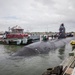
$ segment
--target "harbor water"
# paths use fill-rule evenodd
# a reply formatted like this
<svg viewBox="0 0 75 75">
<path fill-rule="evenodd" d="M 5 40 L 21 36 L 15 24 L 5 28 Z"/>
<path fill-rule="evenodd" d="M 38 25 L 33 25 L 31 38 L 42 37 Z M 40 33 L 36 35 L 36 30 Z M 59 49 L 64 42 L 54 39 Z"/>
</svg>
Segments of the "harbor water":
<svg viewBox="0 0 75 75">
<path fill-rule="evenodd" d="M 47 68 L 54 67 L 60 64 L 61 62 L 62 64 L 62 61 L 68 57 L 68 54 L 72 49 L 70 44 L 66 44 L 68 45 L 61 47 L 63 48 L 59 48 L 54 50 L 50 50 L 49 54 L 39 54 L 38 56 L 28 57 L 12 57 L 12 54 L 16 52 L 24 46 L 7 45 L 0 45 L 0 75 L 42 75 L 43 72 L 46 71 Z"/>
</svg>

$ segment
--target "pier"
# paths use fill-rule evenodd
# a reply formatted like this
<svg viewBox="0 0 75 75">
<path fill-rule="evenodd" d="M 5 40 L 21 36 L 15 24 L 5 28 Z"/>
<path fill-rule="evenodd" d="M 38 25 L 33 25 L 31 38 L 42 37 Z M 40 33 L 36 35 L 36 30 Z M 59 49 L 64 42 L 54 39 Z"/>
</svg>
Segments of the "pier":
<svg viewBox="0 0 75 75">
<path fill-rule="evenodd" d="M 48 68 L 47 71 L 42 74 L 43 75 L 75 75 L 75 49 L 69 53 L 69 57 L 64 60 L 60 65 L 52 68 Z"/>
</svg>

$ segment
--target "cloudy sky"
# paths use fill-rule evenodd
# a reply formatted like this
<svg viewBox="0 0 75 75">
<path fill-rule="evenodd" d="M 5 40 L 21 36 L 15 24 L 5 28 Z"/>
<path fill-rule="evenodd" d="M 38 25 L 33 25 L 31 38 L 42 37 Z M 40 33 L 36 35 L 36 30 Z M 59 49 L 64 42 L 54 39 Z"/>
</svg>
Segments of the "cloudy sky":
<svg viewBox="0 0 75 75">
<path fill-rule="evenodd" d="M 8 30 L 8 27 L 12 27 L 16 25 L 18 25 L 22 27 L 22 29 L 23 27 L 25 31 L 32 31 L 30 32 L 37 31 L 54 31 L 52 32 L 58 31 L 59 27 L 61 23 L 65 23 L 64 24 L 66 28 L 66 31 L 75 31 L 75 0 L 0 0 L 0 31 L 3 31 Z"/>
</svg>

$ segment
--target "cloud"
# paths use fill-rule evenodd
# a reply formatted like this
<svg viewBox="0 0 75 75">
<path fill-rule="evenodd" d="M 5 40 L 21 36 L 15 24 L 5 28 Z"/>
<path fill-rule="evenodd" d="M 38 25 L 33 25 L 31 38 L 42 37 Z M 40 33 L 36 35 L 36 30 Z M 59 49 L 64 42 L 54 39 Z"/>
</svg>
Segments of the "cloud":
<svg viewBox="0 0 75 75">
<path fill-rule="evenodd" d="M 72 31 L 71 27 L 72 28 L 73 28 L 74 31 L 75 29 L 74 30 L 75 24 L 74 26 L 75 22 L 75 16 L 74 18 L 75 14 L 74 15 L 75 11 L 75 1 L 73 0 L 61 0 L 63 1 L 57 0 L 0 0 L 0 25 L 2 28 L 0 29 L 5 30 L 10 26 L 10 27 L 12 26 L 19 25 L 25 29 L 25 30 L 36 31 L 58 31 L 59 27 L 61 23 L 64 23 L 67 28 L 67 31 Z"/>
</svg>

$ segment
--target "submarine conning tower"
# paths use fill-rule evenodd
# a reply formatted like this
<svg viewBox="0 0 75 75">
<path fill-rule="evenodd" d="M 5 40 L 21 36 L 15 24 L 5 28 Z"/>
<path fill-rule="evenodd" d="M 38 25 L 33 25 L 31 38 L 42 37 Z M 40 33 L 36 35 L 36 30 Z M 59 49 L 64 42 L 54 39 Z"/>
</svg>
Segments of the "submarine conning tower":
<svg viewBox="0 0 75 75">
<path fill-rule="evenodd" d="M 62 23 L 59 28 L 59 34 L 58 39 L 61 39 L 66 37 L 65 34 L 65 30 L 64 23 Z"/>
</svg>

